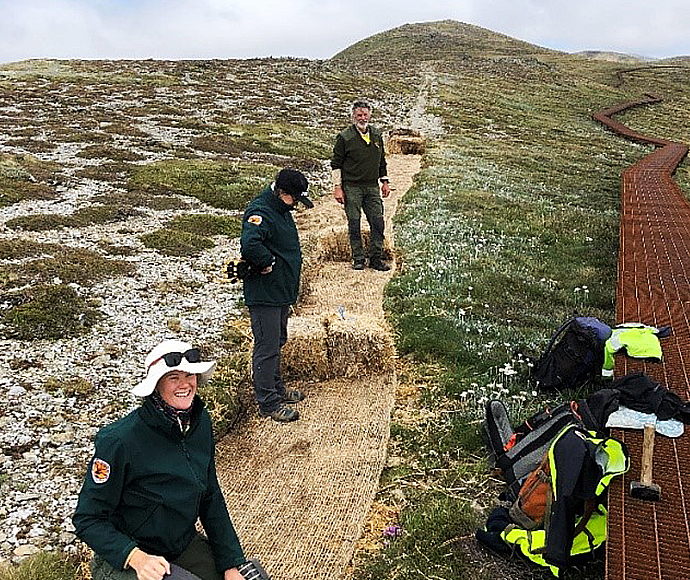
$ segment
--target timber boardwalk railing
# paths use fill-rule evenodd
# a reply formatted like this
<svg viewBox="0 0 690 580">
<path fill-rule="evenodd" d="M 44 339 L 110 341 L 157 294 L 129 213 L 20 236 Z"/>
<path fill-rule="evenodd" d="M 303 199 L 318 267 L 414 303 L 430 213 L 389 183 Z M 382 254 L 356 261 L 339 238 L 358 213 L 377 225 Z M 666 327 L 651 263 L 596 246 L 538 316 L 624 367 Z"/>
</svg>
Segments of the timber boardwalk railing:
<svg viewBox="0 0 690 580">
<path fill-rule="evenodd" d="M 616 378 L 639 369 L 687 401 L 690 397 L 690 204 L 673 179 L 673 172 L 688 153 L 687 145 L 640 134 L 611 118 L 615 114 L 632 107 L 660 102 L 659 98 L 648 94 L 645 99 L 620 105 L 595 114 L 594 118 L 622 136 L 640 143 L 655 145 L 657 149 L 623 172 L 616 311 L 616 322 L 641 322 L 657 327 L 668 325 L 672 326 L 672 335 L 662 340 L 663 360 L 661 364 L 642 363 L 625 357 L 617 357 L 615 372 Z M 656 437 L 653 460 L 653 481 L 661 487 L 661 500 L 655 503 L 631 498 L 630 482 L 640 480 L 642 431 L 615 429 L 611 436 L 626 443 L 631 455 L 631 470 L 623 477 L 614 479 L 610 487 L 608 501 L 608 534 L 606 553 L 606 580 L 690 580 L 690 433 L 686 432 L 679 438 Z"/>
</svg>

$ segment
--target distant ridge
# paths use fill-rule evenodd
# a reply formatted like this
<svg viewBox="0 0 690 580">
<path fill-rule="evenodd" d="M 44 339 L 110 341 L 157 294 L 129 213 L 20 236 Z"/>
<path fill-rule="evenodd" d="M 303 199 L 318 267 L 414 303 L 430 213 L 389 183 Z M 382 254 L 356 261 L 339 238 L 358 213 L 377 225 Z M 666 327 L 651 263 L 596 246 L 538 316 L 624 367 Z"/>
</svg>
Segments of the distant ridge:
<svg viewBox="0 0 690 580">
<path fill-rule="evenodd" d="M 334 63 L 360 61 L 371 66 L 380 61 L 397 62 L 408 67 L 413 62 L 426 61 L 455 60 L 467 57 L 476 58 L 517 58 L 522 59 L 544 56 L 574 56 L 594 60 L 633 65 L 662 62 L 667 63 L 688 64 L 690 56 L 680 56 L 661 59 L 639 55 L 600 50 L 588 50 L 571 53 L 545 48 L 478 26 L 453 20 L 442 20 L 407 24 L 375 34 L 356 43 L 337 53 L 329 60 Z"/>
<path fill-rule="evenodd" d="M 603 61 L 624 63 L 627 64 L 635 64 L 653 62 L 659 61 L 658 59 L 636 55 L 632 55 L 628 54 L 609 51 L 588 50 L 572 53 L 575 55 L 590 59 Z"/>
</svg>

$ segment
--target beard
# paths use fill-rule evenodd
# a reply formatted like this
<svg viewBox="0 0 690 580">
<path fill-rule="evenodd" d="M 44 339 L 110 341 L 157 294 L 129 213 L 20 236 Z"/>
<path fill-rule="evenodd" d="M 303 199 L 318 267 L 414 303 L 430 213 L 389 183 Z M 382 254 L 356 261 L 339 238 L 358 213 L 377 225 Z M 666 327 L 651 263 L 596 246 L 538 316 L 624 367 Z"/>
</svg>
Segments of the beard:
<svg viewBox="0 0 690 580">
<path fill-rule="evenodd" d="M 368 128 L 368 121 L 359 121 L 355 122 L 355 125 L 360 132 L 362 133 L 366 133 Z"/>
</svg>

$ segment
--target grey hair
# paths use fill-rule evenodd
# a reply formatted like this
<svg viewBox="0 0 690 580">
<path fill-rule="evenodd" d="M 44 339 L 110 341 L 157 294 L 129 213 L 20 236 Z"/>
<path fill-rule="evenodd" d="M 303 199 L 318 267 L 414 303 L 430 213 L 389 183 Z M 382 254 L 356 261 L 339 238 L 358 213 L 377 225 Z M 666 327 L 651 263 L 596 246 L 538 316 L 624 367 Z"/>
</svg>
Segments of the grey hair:
<svg viewBox="0 0 690 580">
<path fill-rule="evenodd" d="M 356 109 L 361 108 L 365 108 L 371 111 L 372 108 L 368 101 L 364 100 L 358 100 L 353 103 L 352 108 L 352 112 L 354 113 Z"/>
</svg>

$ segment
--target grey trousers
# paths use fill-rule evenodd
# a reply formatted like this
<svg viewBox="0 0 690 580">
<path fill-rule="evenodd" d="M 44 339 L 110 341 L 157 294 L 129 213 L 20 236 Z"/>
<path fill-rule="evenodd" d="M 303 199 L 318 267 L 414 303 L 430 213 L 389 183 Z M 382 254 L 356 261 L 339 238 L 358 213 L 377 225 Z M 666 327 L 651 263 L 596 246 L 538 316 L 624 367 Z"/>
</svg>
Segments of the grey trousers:
<svg viewBox="0 0 690 580">
<path fill-rule="evenodd" d="M 281 349 L 287 340 L 287 324 L 290 306 L 250 306 L 249 308 L 254 344 L 252 356 L 252 366 L 255 398 L 262 413 L 267 414 L 276 410 L 281 404 L 285 389 L 281 373 L 281 362 L 280 355 Z"/>
<path fill-rule="evenodd" d="M 344 207 L 347 218 L 349 238 L 353 262 L 364 262 L 365 254 L 361 234 L 361 214 L 364 210 L 370 228 L 369 255 L 371 261 L 381 261 L 384 237 L 383 203 L 378 185 L 372 186 L 358 186 L 347 184 L 343 184 L 345 200 Z"/>
<path fill-rule="evenodd" d="M 216 571 L 210 546 L 205 537 L 197 535 L 179 558 L 171 562 L 171 574 L 165 577 L 165 580 L 223 580 L 223 575 Z M 137 575 L 134 569 L 119 570 L 114 568 L 102 558 L 96 554 L 93 558 L 90 566 L 93 580 L 137 580 Z"/>
</svg>

